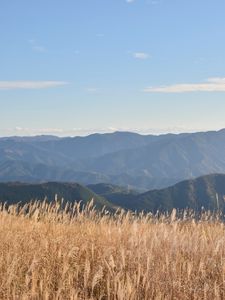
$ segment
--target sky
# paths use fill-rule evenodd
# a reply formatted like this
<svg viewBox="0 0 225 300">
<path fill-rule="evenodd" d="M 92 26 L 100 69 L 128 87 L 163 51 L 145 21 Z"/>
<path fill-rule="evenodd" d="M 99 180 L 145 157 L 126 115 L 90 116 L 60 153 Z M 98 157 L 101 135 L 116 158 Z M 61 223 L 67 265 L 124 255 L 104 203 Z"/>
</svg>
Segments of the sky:
<svg viewBox="0 0 225 300">
<path fill-rule="evenodd" d="M 65 136 L 85 135 L 96 132 L 133 131 L 146 134 L 150 133 L 181 132 L 215 130 L 225 128 L 225 0 L 73 0 L 2 0 L 0 6 L 0 136 L 50 134 Z"/>
</svg>

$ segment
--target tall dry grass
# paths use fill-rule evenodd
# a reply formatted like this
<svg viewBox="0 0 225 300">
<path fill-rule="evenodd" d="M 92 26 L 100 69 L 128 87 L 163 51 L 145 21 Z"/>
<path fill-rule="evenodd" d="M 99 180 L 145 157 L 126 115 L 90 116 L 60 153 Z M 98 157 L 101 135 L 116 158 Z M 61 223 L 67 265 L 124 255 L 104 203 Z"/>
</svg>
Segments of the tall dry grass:
<svg viewBox="0 0 225 300">
<path fill-rule="evenodd" d="M 225 226 L 220 220 L 211 219 L 206 213 L 199 222 L 188 216 L 181 219 L 176 217 L 175 211 L 169 216 L 134 215 L 130 213 L 118 212 L 112 217 L 106 212 L 97 213 L 90 205 L 81 211 L 79 204 L 62 206 L 58 203 L 35 202 L 22 208 L 15 206 L 6 207 L 2 205 L 0 211 L 0 299 L 116 299 L 121 300 L 142 299 L 225 299 Z"/>
</svg>

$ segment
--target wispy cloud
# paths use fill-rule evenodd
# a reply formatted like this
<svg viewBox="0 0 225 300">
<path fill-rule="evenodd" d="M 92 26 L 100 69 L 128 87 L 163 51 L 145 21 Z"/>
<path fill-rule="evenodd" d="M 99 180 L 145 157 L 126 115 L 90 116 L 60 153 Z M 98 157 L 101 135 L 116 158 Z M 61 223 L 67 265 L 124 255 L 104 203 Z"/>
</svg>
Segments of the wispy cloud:
<svg viewBox="0 0 225 300">
<path fill-rule="evenodd" d="M 111 126 L 103 128 L 62 128 L 56 127 L 50 128 L 52 127 L 38 128 L 33 128 L 27 127 L 17 126 L 13 128 L 1 129 L 0 128 L 0 132 L 4 132 L 4 135 L 10 136 L 11 135 L 16 135 L 21 136 L 26 135 L 24 136 L 43 135 L 48 135 L 69 136 L 83 136 L 95 133 L 105 133 L 118 131 L 119 129 L 115 127 Z"/>
<path fill-rule="evenodd" d="M 44 134 L 42 135 L 49 134 L 57 134 L 59 135 L 64 134 L 64 130 L 66 132 L 64 129 L 60 128 L 40 128 L 36 129 L 32 128 L 17 126 L 16 127 L 12 129 L 12 128 L 7 130 L 9 134 L 11 131 L 12 133 L 16 133 L 24 135 L 35 135 Z"/>
<path fill-rule="evenodd" d="M 147 53 L 143 52 L 135 52 L 134 54 L 133 52 L 133 57 L 137 59 L 145 60 L 149 58 L 151 56 Z"/>
<path fill-rule="evenodd" d="M 32 49 L 37 52 L 43 53 L 46 52 L 46 48 L 43 46 L 33 46 Z"/>
<path fill-rule="evenodd" d="M 41 89 L 52 88 L 67 85 L 68 83 L 69 82 L 61 81 L 0 81 L 0 90 L 11 90 L 22 89 L 26 90 L 33 89 Z"/>
<path fill-rule="evenodd" d="M 88 93 L 98 93 L 99 91 L 99 89 L 95 87 L 88 87 L 87 90 Z"/>
<path fill-rule="evenodd" d="M 135 1 L 136 0 L 126 0 L 127 3 L 131 3 Z"/>
<path fill-rule="evenodd" d="M 35 39 L 31 39 L 30 38 L 29 43 L 31 46 L 32 50 L 36 52 L 43 53 L 47 51 L 46 47 L 42 45 L 40 45 Z"/>
<path fill-rule="evenodd" d="M 144 92 L 151 93 L 178 93 L 199 92 L 225 92 L 225 78 L 210 78 L 205 81 L 206 82 L 198 83 L 189 83 L 177 84 L 166 86 L 152 87 L 148 87 L 144 89 Z"/>
<path fill-rule="evenodd" d="M 150 2 L 152 3 L 151 4 L 155 5 L 159 4 L 159 1 L 158 0 L 154 0 Z"/>
<path fill-rule="evenodd" d="M 105 35 L 102 33 L 98 33 L 97 32 L 96 37 L 101 38 L 103 38 Z"/>
</svg>

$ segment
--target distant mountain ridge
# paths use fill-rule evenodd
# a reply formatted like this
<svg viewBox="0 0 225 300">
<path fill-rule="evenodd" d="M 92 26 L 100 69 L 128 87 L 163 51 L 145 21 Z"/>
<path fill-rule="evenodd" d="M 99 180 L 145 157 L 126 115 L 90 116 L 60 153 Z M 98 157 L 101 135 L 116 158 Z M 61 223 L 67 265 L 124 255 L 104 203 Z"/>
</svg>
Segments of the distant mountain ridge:
<svg viewBox="0 0 225 300">
<path fill-rule="evenodd" d="M 104 182 L 146 191 L 155 188 L 167 187 L 180 181 L 207 174 L 220 173 L 225 173 L 225 129 L 217 131 L 193 133 L 156 135 L 143 135 L 127 132 L 119 132 L 104 134 L 95 134 L 85 137 L 61 138 L 52 136 L 20 137 L 0 138 L 0 181 L 23 181 L 36 183 L 45 181 L 78 182 L 85 185 Z"/>
</svg>

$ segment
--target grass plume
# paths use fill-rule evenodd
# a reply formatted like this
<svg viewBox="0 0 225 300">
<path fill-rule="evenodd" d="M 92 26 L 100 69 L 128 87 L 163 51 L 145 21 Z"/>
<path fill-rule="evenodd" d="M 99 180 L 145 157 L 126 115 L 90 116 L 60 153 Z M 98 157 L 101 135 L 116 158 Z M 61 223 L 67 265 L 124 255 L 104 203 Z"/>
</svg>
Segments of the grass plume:
<svg viewBox="0 0 225 300">
<path fill-rule="evenodd" d="M 190 212 L 185 212 L 182 217 L 178 217 L 175 210 L 169 215 L 133 214 L 129 212 L 119 211 L 112 214 L 104 210 L 98 212 L 94 209 L 92 201 L 84 208 L 78 203 L 72 204 L 56 201 L 52 203 L 36 201 L 21 207 L 19 205 L 9 206 L 2 204 L 0 210 L 0 299 L 116 299 L 120 300 L 165 299 L 225 299 L 225 227 L 223 222 L 205 212 L 198 221 Z"/>
</svg>

